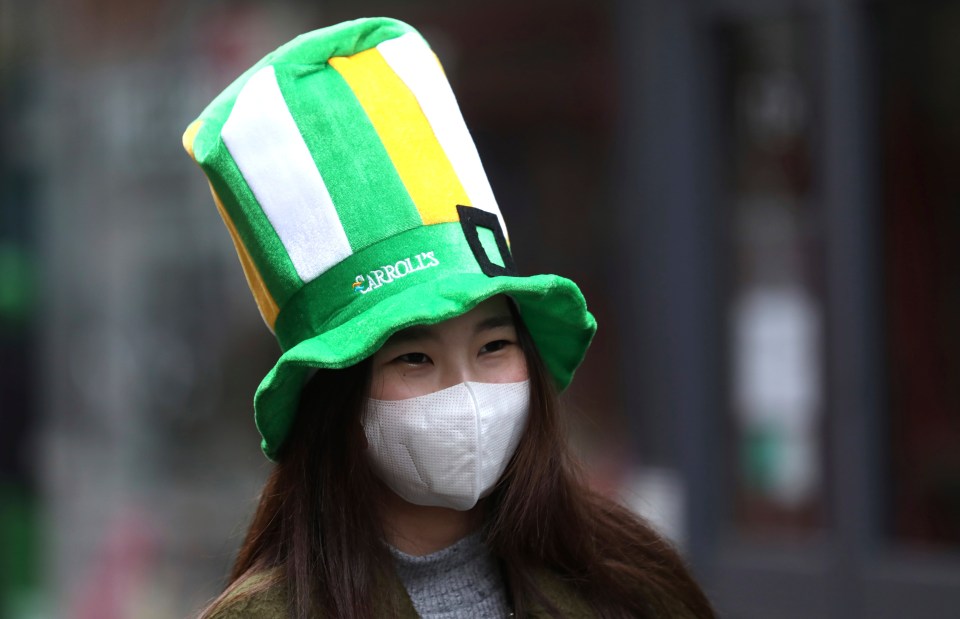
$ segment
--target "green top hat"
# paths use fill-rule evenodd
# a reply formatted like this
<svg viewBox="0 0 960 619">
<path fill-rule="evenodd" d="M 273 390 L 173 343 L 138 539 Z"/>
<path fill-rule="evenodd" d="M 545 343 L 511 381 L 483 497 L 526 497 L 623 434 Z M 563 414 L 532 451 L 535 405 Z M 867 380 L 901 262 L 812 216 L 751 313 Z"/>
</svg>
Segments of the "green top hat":
<svg viewBox="0 0 960 619">
<path fill-rule="evenodd" d="M 410 325 L 435 323 L 462 314 L 490 296 L 503 293 L 513 297 L 547 367 L 561 390 L 569 383 L 597 328 L 575 283 L 555 275 L 518 276 L 511 257 L 504 222 L 454 96 L 435 55 L 415 29 L 397 20 L 375 18 L 355 20 L 302 35 L 263 58 L 215 99 L 184 134 L 184 146 L 207 175 L 217 207 L 231 235 L 260 312 L 284 351 L 255 394 L 255 419 L 267 457 L 274 460 L 291 426 L 302 386 L 312 368 L 343 368 L 374 354 L 391 334 Z"/>
</svg>

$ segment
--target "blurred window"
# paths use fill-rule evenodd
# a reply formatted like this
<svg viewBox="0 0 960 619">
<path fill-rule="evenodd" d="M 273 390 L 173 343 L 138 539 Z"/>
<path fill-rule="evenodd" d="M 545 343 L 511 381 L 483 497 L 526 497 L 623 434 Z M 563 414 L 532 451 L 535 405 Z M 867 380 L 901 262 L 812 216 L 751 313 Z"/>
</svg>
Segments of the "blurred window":
<svg viewBox="0 0 960 619">
<path fill-rule="evenodd" d="M 753 19 L 728 25 L 720 30 L 722 114 L 719 125 L 729 128 L 721 141 L 726 207 L 725 221 L 729 260 L 726 289 L 727 316 L 728 422 L 734 446 L 735 523 L 740 533 L 754 535 L 792 535 L 824 526 L 824 399 L 822 237 L 818 223 L 820 208 L 812 193 L 811 160 L 816 95 L 811 85 L 811 51 L 809 25 L 803 18 Z"/>
</svg>

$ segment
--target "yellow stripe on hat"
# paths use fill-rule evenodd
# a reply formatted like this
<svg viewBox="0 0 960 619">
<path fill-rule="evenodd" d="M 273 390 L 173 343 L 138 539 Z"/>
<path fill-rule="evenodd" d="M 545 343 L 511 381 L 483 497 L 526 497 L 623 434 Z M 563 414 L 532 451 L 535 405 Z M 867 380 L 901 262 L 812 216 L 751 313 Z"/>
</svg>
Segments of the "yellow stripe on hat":
<svg viewBox="0 0 960 619">
<path fill-rule="evenodd" d="M 373 125 L 403 183 L 419 212 L 425 225 L 459 221 L 457 204 L 472 205 L 448 157 L 413 94 L 391 68 L 378 50 L 373 48 L 348 57 L 331 58 L 329 62 L 347 82 Z"/>
<path fill-rule="evenodd" d="M 273 331 L 279 309 L 277 304 L 265 284 L 258 270 L 241 239 L 232 220 L 212 185 L 209 186 L 217 209 L 227 228 L 236 250 L 246 279 L 265 323 Z M 195 159 L 193 145 L 196 137 L 203 123 L 199 118 L 189 125 L 183 136 L 183 146 L 190 156 Z"/>
<path fill-rule="evenodd" d="M 390 67 L 412 93 L 417 101 L 469 198 L 464 204 L 495 214 L 505 235 L 509 239 L 506 227 L 474 143 L 463 118 L 455 96 L 436 56 L 423 39 L 413 33 L 380 42 L 376 48 Z"/>
<path fill-rule="evenodd" d="M 188 126 L 182 137 L 183 147 L 191 157 L 195 160 L 193 149 L 193 144 L 198 133 L 204 121 L 197 119 Z"/>
<path fill-rule="evenodd" d="M 211 185 L 211 191 L 216 207 L 228 230 L 236 250 L 249 287 L 254 297 L 263 319 L 272 332 L 280 309 L 267 288 L 258 270 L 240 237 L 233 222 L 216 192 Z"/>
</svg>

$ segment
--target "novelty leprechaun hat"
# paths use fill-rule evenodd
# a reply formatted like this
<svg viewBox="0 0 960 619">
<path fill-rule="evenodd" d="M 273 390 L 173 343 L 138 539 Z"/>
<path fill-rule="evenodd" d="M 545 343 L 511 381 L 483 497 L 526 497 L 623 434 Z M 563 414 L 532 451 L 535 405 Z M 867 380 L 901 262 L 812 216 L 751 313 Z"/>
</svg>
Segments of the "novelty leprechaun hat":
<svg viewBox="0 0 960 619">
<path fill-rule="evenodd" d="M 597 328 L 575 283 L 555 275 L 518 276 L 514 267 L 503 219 L 453 94 L 435 55 L 414 28 L 393 19 L 375 18 L 348 22 L 302 35 L 266 56 L 221 93 L 186 131 L 183 144 L 208 177 L 215 202 L 233 240 L 249 284 L 264 319 L 277 338 L 283 353 L 254 396 L 255 418 L 267 458 L 275 459 L 293 420 L 302 386 L 312 368 L 339 368 L 353 365 L 374 353 L 393 332 L 413 325 L 439 322 L 464 313 L 484 299 L 502 293 L 512 296 L 552 376 L 561 390 L 569 383 Z"/>
</svg>

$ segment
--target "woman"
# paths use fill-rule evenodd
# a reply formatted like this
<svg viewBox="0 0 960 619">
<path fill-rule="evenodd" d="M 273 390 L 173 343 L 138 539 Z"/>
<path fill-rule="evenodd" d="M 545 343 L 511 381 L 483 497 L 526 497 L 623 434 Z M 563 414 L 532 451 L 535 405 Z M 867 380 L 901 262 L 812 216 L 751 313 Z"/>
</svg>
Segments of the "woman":
<svg viewBox="0 0 960 619">
<path fill-rule="evenodd" d="M 266 456 L 276 462 L 224 593 L 203 614 L 207 617 L 583 617 L 713 617 L 709 604 L 670 545 L 626 509 L 592 492 L 579 477 L 559 421 L 557 398 L 584 356 L 596 326 L 575 283 L 555 275 L 518 276 L 512 260 L 502 217 L 440 65 L 416 30 L 393 20 L 368 18 L 303 35 L 264 58 L 223 92 L 186 131 L 184 145 L 206 173 L 261 312 L 285 350 L 255 395 L 255 417 Z"/>
</svg>

